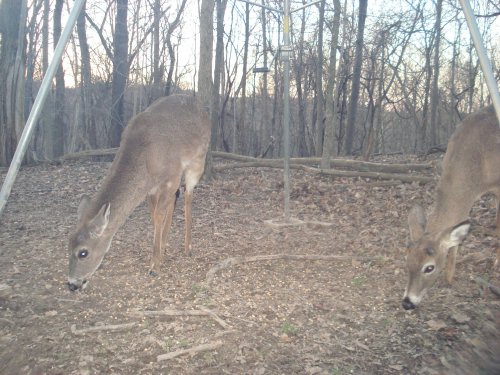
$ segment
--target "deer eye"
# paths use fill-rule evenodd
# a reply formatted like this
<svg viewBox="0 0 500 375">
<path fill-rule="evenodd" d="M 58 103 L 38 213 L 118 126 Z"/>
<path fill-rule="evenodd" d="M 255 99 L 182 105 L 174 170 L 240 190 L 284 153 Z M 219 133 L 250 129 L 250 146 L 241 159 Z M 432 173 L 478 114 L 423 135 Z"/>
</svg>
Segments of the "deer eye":
<svg viewBox="0 0 500 375">
<path fill-rule="evenodd" d="M 87 257 L 88 255 L 88 250 L 84 249 L 78 252 L 78 258 L 83 259 Z"/>
<path fill-rule="evenodd" d="M 429 265 L 425 267 L 424 268 L 423 272 L 426 273 L 432 273 L 434 271 L 435 267 L 434 265 Z"/>
</svg>

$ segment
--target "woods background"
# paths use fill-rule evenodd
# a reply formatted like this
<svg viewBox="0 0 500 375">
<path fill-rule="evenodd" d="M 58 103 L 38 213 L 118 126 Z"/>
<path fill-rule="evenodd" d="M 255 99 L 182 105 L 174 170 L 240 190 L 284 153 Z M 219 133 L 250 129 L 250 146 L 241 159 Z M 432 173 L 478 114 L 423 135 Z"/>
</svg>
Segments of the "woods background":
<svg viewBox="0 0 500 375">
<path fill-rule="evenodd" d="M 244 155 L 274 157 L 282 156 L 283 73 L 279 53 L 282 37 L 282 20 L 278 13 L 240 1 L 214 0 L 121 0 L 107 1 L 87 0 L 68 45 L 29 148 L 27 161 L 54 159 L 66 154 L 87 149 L 117 147 L 127 121 L 157 98 L 171 93 L 196 91 L 211 98 L 215 149 Z M 394 0 L 378 1 L 330 0 L 293 12 L 291 29 L 292 49 L 291 114 L 292 156 L 363 155 L 365 159 L 376 153 L 416 153 L 445 143 L 462 116 L 490 103 L 490 99 L 461 9 L 455 0 Z M 10 162 L 62 28 L 73 5 L 73 0 L 0 0 L 0 165 L 7 166 Z M 472 3 L 496 79 L 500 79 L 500 6 L 496 0 L 477 0 Z M 281 10 L 283 2 L 262 0 L 263 5 Z M 292 10 L 307 3 L 292 1 Z"/>
</svg>

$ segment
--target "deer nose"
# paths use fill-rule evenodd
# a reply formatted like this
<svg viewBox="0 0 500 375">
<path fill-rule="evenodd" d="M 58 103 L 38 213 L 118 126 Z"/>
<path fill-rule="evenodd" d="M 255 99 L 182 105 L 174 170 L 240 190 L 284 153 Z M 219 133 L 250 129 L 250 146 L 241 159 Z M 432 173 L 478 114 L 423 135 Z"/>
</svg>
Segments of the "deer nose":
<svg viewBox="0 0 500 375">
<path fill-rule="evenodd" d="M 415 309 L 416 307 L 410 300 L 408 297 L 405 297 L 402 303 L 403 308 L 406 310 L 408 310 Z"/>
<path fill-rule="evenodd" d="M 71 292 L 74 292 L 79 289 L 79 286 L 75 284 L 68 282 L 67 284 L 69 289 L 70 289 Z"/>
</svg>

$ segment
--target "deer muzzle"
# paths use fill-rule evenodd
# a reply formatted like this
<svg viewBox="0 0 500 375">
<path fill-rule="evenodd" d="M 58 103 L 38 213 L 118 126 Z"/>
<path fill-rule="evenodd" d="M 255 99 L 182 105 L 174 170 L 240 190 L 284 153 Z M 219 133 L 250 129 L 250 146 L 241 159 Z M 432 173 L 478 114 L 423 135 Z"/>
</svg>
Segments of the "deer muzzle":
<svg viewBox="0 0 500 375">
<path fill-rule="evenodd" d="M 415 306 L 408 297 L 405 297 L 402 302 L 402 305 L 405 310 L 411 310 L 416 308 L 416 304 Z"/>
<path fill-rule="evenodd" d="M 67 284 L 70 291 L 73 292 L 74 292 L 80 289 L 81 290 L 82 290 L 86 287 L 87 283 L 87 280 L 69 280 Z"/>
</svg>

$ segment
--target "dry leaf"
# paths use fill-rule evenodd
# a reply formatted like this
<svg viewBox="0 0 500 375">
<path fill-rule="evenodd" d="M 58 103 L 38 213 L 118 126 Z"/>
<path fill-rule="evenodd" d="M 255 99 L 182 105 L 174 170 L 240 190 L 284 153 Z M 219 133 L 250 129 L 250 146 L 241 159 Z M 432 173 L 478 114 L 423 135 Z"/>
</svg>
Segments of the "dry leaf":
<svg viewBox="0 0 500 375">
<path fill-rule="evenodd" d="M 430 320 L 425 323 L 429 326 L 429 329 L 436 331 L 447 327 L 446 323 L 444 321 L 440 320 Z"/>
<path fill-rule="evenodd" d="M 459 312 L 456 312 L 452 314 L 451 318 L 455 321 L 460 324 L 463 324 L 470 321 L 470 317 L 464 314 Z"/>
</svg>

